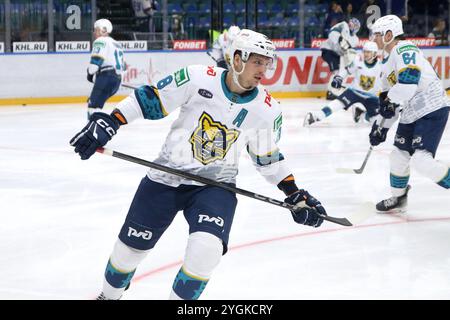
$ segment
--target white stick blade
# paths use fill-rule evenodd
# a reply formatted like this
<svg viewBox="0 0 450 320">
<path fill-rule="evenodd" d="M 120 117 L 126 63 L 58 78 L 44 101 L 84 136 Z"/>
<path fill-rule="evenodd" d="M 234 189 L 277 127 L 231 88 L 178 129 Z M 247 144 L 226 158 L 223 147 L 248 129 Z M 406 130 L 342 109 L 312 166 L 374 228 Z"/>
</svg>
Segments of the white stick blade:
<svg viewBox="0 0 450 320">
<path fill-rule="evenodd" d="M 362 204 L 358 207 L 358 209 L 347 219 L 354 225 L 360 224 L 364 221 L 371 217 L 376 215 L 375 204 L 371 202 L 366 202 Z"/>
</svg>

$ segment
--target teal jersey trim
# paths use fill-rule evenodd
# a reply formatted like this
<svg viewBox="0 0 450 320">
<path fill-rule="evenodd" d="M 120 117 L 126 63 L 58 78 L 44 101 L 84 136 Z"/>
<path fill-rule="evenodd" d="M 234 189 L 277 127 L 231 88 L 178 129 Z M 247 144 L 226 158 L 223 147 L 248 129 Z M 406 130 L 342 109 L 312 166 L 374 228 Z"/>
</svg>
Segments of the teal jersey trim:
<svg viewBox="0 0 450 320">
<path fill-rule="evenodd" d="M 226 84 L 225 80 L 228 73 L 228 71 L 224 71 L 221 76 L 221 82 L 223 91 L 225 95 L 230 101 L 234 103 L 241 104 L 247 103 L 255 99 L 259 92 L 257 87 L 243 94 L 237 94 L 230 91 Z"/>
<path fill-rule="evenodd" d="M 95 57 L 91 57 L 90 64 L 95 64 L 93 65 L 101 66 L 103 64 L 104 60 L 104 59 L 98 56 L 93 56 Z"/>
<path fill-rule="evenodd" d="M 252 152 L 248 146 L 247 147 L 247 151 L 249 154 L 252 160 L 256 165 L 260 166 L 264 166 L 273 164 L 280 161 L 284 160 L 284 156 L 283 155 L 278 149 L 274 150 L 274 151 L 262 156 L 256 154 Z"/>
<path fill-rule="evenodd" d="M 161 119 L 168 115 L 167 114 L 164 109 L 160 100 L 156 92 L 157 89 L 152 86 L 142 86 L 134 91 L 136 98 L 142 111 L 143 115 L 145 119 L 154 120 Z"/>
</svg>

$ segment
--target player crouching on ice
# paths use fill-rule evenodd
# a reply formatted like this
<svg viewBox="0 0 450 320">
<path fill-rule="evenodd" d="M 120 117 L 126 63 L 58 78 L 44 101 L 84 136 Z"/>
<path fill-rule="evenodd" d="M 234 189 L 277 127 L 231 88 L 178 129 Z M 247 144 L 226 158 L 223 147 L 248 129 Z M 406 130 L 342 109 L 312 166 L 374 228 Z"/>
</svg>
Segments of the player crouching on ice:
<svg viewBox="0 0 450 320">
<path fill-rule="evenodd" d="M 436 160 L 435 155 L 447 122 L 450 108 L 450 102 L 438 76 L 428 60 L 424 56 L 421 50 L 411 42 L 404 40 L 402 22 L 396 15 L 387 15 L 376 20 L 372 27 L 372 34 L 379 49 L 383 49 L 388 56 L 383 59 L 381 74 L 380 115 L 374 123 L 369 137 L 371 145 L 375 146 L 385 141 L 388 130 L 399 117 L 400 119 L 395 137 L 394 148 L 390 156 L 390 182 L 392 197 L 378 203 L 375 208 L 380 212 L 403 211 L 406 207 L 409 188 L 410 166 L 442 187 L 448 189 L 450 185 L 450 171 L 448 166 Z M 381 116 L 387 119 L 380 128 Z"/>
<path fill-rule="evenodd" d="M 317 213 L 327 215 L 321 203 L 303 189 L 298 190 L 293 176 L 276 144 L 280 135 L 282 119 L 280 106 L 260 84 L 261 79 L 276 60 L 275 48 L 272 42 L 262 34 L 244 29 L 236 37 L 231 46 L 232 67 L 230 71 L 221 68 L 196 65 L 187 67 L 167 76 L 154 85 L 142 86 L 118 104 L 111 114 L 94 113 L 89 122 L 70 142 L 82 159 L 89 159 L 98 147 L 104 146 L 117 132 L 120 127 L 140 118 L 152 120 L 161 119 L 177 108 L 181 108 L 178 118 L 173 124 L 156 162 L 163 165 L 225 183 L 235 184 L 241 150 L 248 151 L 258 171 L 271 183 L 275 185 L 287 195 L 285 202 L 297 206 L 291 212 L 295 222 L 319 228 L 323 220 Z M 98 299 L 119 299 L 129 284 L 139 264 L 154 246 L 171 223 L 178 211 L 183 211 L 189 226 L 189 236 L 183 264 L 175 278 L 170 296 L 171 299 L 198 299 L 223 255 L 227 252 L 228 240 L 237 203 L 236 194 L 214 186 L 204 185 L 159 171 L 150 169 L 140 183 L 106 268 L 103 289 Z"/>
<path fill-rule="evenodd" d="M 366 121 L 372 123 L 378 113 L 379 105 L 378 94 L 380 90 L 380 80 L 381 62 L 377 57 L 378 49 L 377 44 L 371 41 L 367 41 L 363 47 L 362 53 L 363 57 L 357 56 L 353 64 L 346 69 L 349 75 L 354 74 L 354 79 L 350 87 L 347 88 L 343 87 L 344 78 L 340 75 L 336 75 L 331 83 L 331 85 L 338 97 L 329 103 L 318 112 L 311 112 L 307 114 L 304 120 L 304 126 L 308 126 L 314 123 L 322 120 L 341 109 L 348 110 L 348 108 L 353 107 L 353 118 L 355 122 L 359 122 L 363 114 Z"/>
</svg>

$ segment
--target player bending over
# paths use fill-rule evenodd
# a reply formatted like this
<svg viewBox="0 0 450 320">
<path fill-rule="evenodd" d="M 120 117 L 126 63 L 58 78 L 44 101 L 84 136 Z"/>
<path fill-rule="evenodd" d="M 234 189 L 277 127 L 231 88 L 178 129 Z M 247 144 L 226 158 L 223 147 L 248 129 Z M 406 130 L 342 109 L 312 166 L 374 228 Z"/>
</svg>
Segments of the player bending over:
<svg viewBox="0 0 450 320">
<path fill-rule="evenodd" d="M 358 45 L 359 37 L 356 35 L 360 28 L 360 24 L 359 20 L 355 18 L 351 18 L 348 23 L 345 21 L 338 23 L 332 27 L 325 42 L 321 46 L 322 59 L 328 64 L 331 74 L 330 80 L 327 87 L 327 100 L 332 100 L 336 98 L 336 94 L 334 93 L 331 84 L 335 76 L 344 74 L 346 68 L 351 65 L 356 55 L 356 51 L 354 49 Z"/>
<path fill-rule="evenodd" d="M 230 71 L 219 68 L 196 65 L 187 67 L 167 76 L 154 85 L 142 86 L 118 104 L 111 114 L 101 113 L 93 114 L 90 121 L 70 142 L 82 159 L 89 159 L 98 147 L 102 147 L 116 134 L 120 127 L 140 118 L 151 120 L 161 119 L 177 108 L 181 108 L 178 118 L 173 124 L 156 162 L 163 165 L 225 183 L 235 184 L 241 150 L 247 150 L 259 172 L 271 183 L 277 186 L 287 195 L 286 202 L 296 206 L 292 213 L 295 222 L 319 228 L 324 220 L 315 213 L 327 215 L 321 203 L 304 190 L 297 187 L 290 169 L 286 166 L 284 157 L 276 145 L 281 131 L 282 117 L 280 105 L 259 83 L 276 59 L 275 48 L 272 42 L 262 34 L 244 29 L 236 37 L 231 46 L 232 67 Z M 170 299 L 199 299 L 222 255 L 227 252 L 229 236 L 237 203 L 236 194 L 217 187 L 204 185 L 159 171 L 150 169 L 139 185 L 106 267 L 103 289 L 98 299 L 119 299 L 129 284 L 139 264 L 155 245 L 173 220 L 178 211 L 182 211 L 189 226 L 189 236 L 183 264 L 175 278 L 170 295 Z"/>
</svg>

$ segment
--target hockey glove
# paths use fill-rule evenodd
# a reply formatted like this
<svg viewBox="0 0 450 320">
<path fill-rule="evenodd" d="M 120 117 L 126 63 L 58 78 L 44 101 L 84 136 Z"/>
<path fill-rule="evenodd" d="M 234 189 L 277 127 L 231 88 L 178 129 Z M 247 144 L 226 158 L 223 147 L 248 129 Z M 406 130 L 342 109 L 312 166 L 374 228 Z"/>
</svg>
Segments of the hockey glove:
<svg viewBox="0 0 450 320">
<path fill-rule="evenodd" d="M 320 202 L 312 196 L 306 191 L 302 189 L 300 189 L 285 199 L 285 202 L 289 204 L 294 205 L 294 207 L 291 211 L 293 218 L 296 223 L 307 225 L 315 227 L 318 227 L 322 224 L 323 220 L 318 214 L 327 215 L 325 210 L 322 206 Z"/>
<path fill-rule="evenodd" d="M 97 148 L 102 147 L 115 135 L 120 126 L 118 121 L 108 114 L 97 112 L 92 115 L 88 124 L 76 135 L 70 140 L 70 145 L 75 147 L 75 152 L 79 154 L 82 160 L 88 159 L 95 153 Z"/>
<path fill-rule="evenodd" d="M 335 75 L 332 80 L 331 84 L 331 88 L 332 87 L 336 89 L 340 89 L 342 86 L 343 81 L 343 77 L 342 77 L 339 75 Z"/>
<path fill-rule="evenodd" d="M 94 83 L 94 75 L 96 74 L 91 74 L 90 75 L 89 70 L 87 70 L 87 80 L 92 83 Z"/>
<path fill-rule="evenodd" d="M 380 115 L 387 119 L 394 117 L 396 110 L 400 105 L 395 103 L 392 103 L 387 96 L 383 99 L 380 94 L 380 107 L 379 111 Z"/>
<path fill-rule="evenodd" d="M 387 128 L 381 127 L 378 125 L 376 121 L 373 124 L 371 131 L 369 135 L 370 144 L 373 146 L 377 146 L 378 145 L 386 140 L 387 133 L 389 129 Z"/>
<path fill-rule="evenodd" d="M 344 51 L 348 50 L 351 47 L 348 41 L 341 36 L 340 36 L 338 40 L 339 44 L 343 51 Z"/>
</svg>

